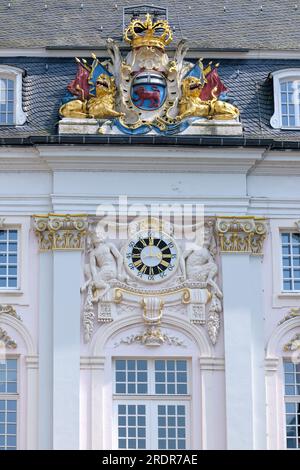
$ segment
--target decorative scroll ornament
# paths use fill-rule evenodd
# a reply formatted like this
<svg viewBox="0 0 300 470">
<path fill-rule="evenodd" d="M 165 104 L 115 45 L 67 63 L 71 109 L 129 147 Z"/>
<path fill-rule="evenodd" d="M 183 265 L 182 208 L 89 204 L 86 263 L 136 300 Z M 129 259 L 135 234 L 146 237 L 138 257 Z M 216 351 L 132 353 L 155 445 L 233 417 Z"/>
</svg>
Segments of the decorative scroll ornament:
<svg viewBox="0 0 300 470">
<path fill-rule="evenodd" d="M 230 102 L 227 89 L 218 75 L 218 63 L 213 68 L 209 62 L 205 67 L 201 60 L 193 63 L 184 60 L 188 48 L 185 41 L 180 41 L 172 58 L 170 58 L 164 48 L 172 41 L 172 30 L 167 20 L 154 20 L 148 13 L 144 19 L 133 19 L 124 31 L 124 40 L 130 44 L 131 50 L 126 57 L 122 57 L 119 47 L 111 38 L 106 41 L 110 60 L 101 62 L 92 53 L 93 61 L 90 65 L 85 59 L 76 59 L 78 68 L 76 77 L 67 87 L 68 92 L 63 99 L 59 112 L 60 116 L 66 119 L 71 131 L 72 123 L 69 118 L 83 120 L 100 119 L 102 123 L 91 122 L 97 126 L 97 132 L 104 134 L 114 134 L 123 133 L 133 135 L 152 132 L 167 135 L 177 134 L 183 132 L 200 119 L 205 121 L 218 120 L 230 121 L 237 125 L 239 114 L 238 108 Z M 78 133 L 79 122 L 74 122 L 74 133 Z M 80 122 L 85 129 L 88 123 Z"/>
<path fill-rule="evenodd" d="M 0 347 L 2 342 L 3 345 L 4 343 L 4 347 L 8 349 L 15 349 L 17 348 L 17 344 L 16 343 L 7 333 L 7 332 L 0 327 Z"/>
<path fill-rule="evenodd" d="M 296 334 L 292 339 L 292 340 L 285 345 L 283 349 L 287 352 L 292 352 L 299 351 L 300 349 L 300 334 Z"/>
<path fill-rule="evenodd" d="M 0 304 L 0 316 L 4 314 L 10 315 L 18 320 L 22 321 L 20 316 L 16 313 L 16 311 L 12 305 L 2 304 Z"/>
<path fill-rule="evenodd" d="M 82 250 L 84 246 L 84 242 L 87 229 L 87 217 L 83 214 L 74 215 L 66 214 L 53 214 L 51 213 L 47 215 L 37 215 L 33 217 L 35 234 L 38 238 L 39 246 L 41 251 L 56 250 Z"/>
<path fill-rule="evenodd" d="M 300 319 L 300 308 L 291 308 L 290 310 L 278 324 L 279 325 L 280 325 L 291 319 L 296 318 L 294 317 L 299 317 Z"/>
<path fill-rule="evenodd" d="M 217 219 L 216 229 L 219 239 L 219 243 L 221 252 L 238 253 L 248 253 L 258 255 L 263 254 L 263 244 L 267 234 L 266 222 L 264 218 L 248 216 L 243 217 L 222 217 Z"/>
</svg>

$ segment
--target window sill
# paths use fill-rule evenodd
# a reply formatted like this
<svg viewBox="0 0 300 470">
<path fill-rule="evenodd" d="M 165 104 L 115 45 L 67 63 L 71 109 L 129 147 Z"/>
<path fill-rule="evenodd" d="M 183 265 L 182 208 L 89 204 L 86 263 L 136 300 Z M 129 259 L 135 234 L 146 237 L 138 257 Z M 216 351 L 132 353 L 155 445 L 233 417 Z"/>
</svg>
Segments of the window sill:
<svg viewBox="0 0 300 470">
<path fill-rule="evenodd" d="M 300 291 L 296 291 L 298 292 L 283 292 L 279 294 L 278 293 L 278 298 L 300 298 Z"/>
<path fill-rule="evenodd" d="M 2 294 L 16 296 L 22 295 L 25 293 L 22 291 L 17 289 L 15 290 L 4 289 L 0 289 L 0 295 Z"/>
</svg>

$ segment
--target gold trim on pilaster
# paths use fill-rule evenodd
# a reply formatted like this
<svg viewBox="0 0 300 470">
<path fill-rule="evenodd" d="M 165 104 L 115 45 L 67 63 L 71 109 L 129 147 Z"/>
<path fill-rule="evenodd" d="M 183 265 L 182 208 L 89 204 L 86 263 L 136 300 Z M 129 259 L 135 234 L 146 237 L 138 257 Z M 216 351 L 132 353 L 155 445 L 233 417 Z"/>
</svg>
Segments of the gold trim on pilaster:
<svg viewBox="0 0 300 470">
<path fill-rule="evenodd" d="M 263 247 L 264 241 L 267 235 L 267 228 L 266 219 L 262 217 L 248 216 L 235 217 L 229 216 L 225 216 L 221 217 L 217 217 L 216 224 L 216 230 L 219 242 L 220 250 L 223 253 L 248 253 L 254 255 L 263 255 Z"/>
<path fill-rule="evenodd" d="M 45 215 L 33 215 L 34 230 L 38 239 L 40 251 L 59 250 L 82 250 L 84 247 L 85 236 L 87 232 L 88 222 L 86 214 L 60 214 L 50 213 Z"/>
</svg>

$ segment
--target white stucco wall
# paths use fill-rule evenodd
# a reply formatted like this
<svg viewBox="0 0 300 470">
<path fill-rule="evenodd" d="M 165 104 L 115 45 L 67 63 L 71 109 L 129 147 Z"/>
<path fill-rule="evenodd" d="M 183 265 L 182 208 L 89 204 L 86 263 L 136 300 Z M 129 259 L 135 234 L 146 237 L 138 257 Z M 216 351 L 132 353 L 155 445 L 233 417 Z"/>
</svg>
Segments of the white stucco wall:
<svg viewBox="0 0 300 470">
<path fill-rule="evenodd" d="M 63 275 L 49 280 L 43 269 L 54 268 L 53 260 L 41 260 L 36 239 L 31 228 L 31 215 L 41 213 L 86 213 L 94 216 L 99 202 L 114 203 L 119 195 L 127 195 L 131 202 L 147 203 L 204 203 L 206 215 L 263 215 L 269 219 L 269 234 L 265 243 L 261 282 L 262 302 L 261 322 L 263 335 L 256 339 L 263 342 L 266 350 L 266 362 L 267 448 L 284 448 L 281 347 L 296 331 L 300 333 L 300 321 L 295 320 L 291 329 L 280 335 L 276 346 L 278 324 L 291 307 L 300 307 L 300 294 L 282 295 L 280 281 L 280 259 L 279 230 L 283 228 L 292 230 L 300 216 L 300 152 L 266 152 L 262 149 L 146 148 L 141 147 L 61 146 L 41 146 L 33 150 L 17 148 L 0 149 L 0 219 L 4 218 L 4 227 L 17 226 L 21 229 L 21 291 L 14 293 L 0 292 L 0 304 L 12 304 L 22 318 L 22 325 L 28 331 L 33 345 L 31 352 L 26 348 L 18 330 L 12 323 L 5 328 L 17 342 L 19 348 L 16 352 L 22 356 L 21 391 L 21 411 L 26 418 L 27 424 L 22 420 L 19 443 L 21 448 L 52 448 L 54 432 L 51 411 L 43 401 L 43 384 L 51 384 L 52 376 L 40 370 L 42 381 L 38 387 L 35 371 L 26 376 L 25 357 L 42 354 L 40 367 L 51 367 L 51 343 L 41 343 L 41 338 L 53 324 L 51 315 L 56 315 L 56 328 L 61 328 L 60 345 L 69 344 L 80 323 L 80 317 L 75 321 L 69 308 L 75 309 L 79 316 L 78 297 L 72 306 L 64 297 L 71 294 L 69 283 L 74 273 L 69 272 L 67 257 L 62 261 Z M 226 397 L 224 363 L 224 326 L 222 321 L 221 335 L 216 347 L 212 349 L 210 361 L 202 356 L 194 341 L 185 355 L 200 359 L 193 364 L 196 379 L 194 395 L 199 394 L 198 421 L 194 421 L 193 448 L 227 448 L 229 436 L 226 430 Z M 99 398 L 94 398 L 101 379 L 109 382 L 107 365 L 111 352 L 109 340 L 100 354 L 95 343 L 86 346 L 82 339 L 77 353 L 81 356 L 80 392 L 80 448 L 97 448 L 111 445 L 108 417 L 105 429 L 93 424 L 94 407 L 99 409 Z M 228 296 L 234 297 L 234 291 L 239 289 L 234 280 L 234 263 L 220 275 L 226 276 L 223 286 L 228 286 Z M 250 283 L 249 270 L 240 268 L 239 285 L 247 290 Z M 247 442 L 242 445 L 260 448 L 264 435 L 256 442 L 258 432 L 266 433 L 261 427 L 253 436 L 253 442 Z M 243 361 L 241 356 L 240 369 L 233 379 L 237 384 L 243 380 Z M 74 375 L 64 392 L 66 401 L 77 373 L 74 368 Z M 241 432 L 245 423 L 237 418 L 235 435 Z M 99 340 L 106 327 L 98 326 L 94 334 Z M 28 393 L 28 382 L 35 392 L 34 399 Z M 259 380 L 254 369 L 252 387 Z M 141 351 L 137 345 L 130 354 L 137 354 Z M 49 307 L 49 312 L 39 311 L 42 305 Z M 54 290 L 53 280 L 63 286 Z M 245 396 L 237 395 L 233 400 L 245 400 Z M 71 435 L 70 446 L 77 446 Z M 41 284 L 47 286 L 47 290 L 40 291 Z M 239 334 L 228 329 L 227 335 Z M 274 336 L 275 346 L 268 347 Z M 75 264 L 79 266 L 83 259 L 78 258 Z M 37 420 L 44 431 L 38 431 Z M 28 422 L 28 413 L 35 417 Z M 232 279 L 227 279 L 232 269 Z M 256 305 L 248 314 L 255 312 Z M 165 353 L 162 348 L 157 354 Z M 26 425 L 28 437 L 26 442 Z"/>
</svg>

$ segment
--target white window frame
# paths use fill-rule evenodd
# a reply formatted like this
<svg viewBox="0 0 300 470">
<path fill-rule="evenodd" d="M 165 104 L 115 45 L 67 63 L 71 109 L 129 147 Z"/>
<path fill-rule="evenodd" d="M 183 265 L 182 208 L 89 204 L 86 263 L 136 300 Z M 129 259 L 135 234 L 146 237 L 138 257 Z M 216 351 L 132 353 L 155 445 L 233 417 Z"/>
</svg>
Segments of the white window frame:
<svg viewBox="0 0 300 470">
<path fill-rule="evenodd" d="M 23 110 L 22 103 L 22 85 L 23 75 L 24 71 L 16 67 L 5 65 L 0 65 L 0 78 L 3 78 L 13 80 L 15 85 L 15 92 L 14 97 L 15 101 L 14 110 L 14 124 L 4 124 L 4 126 L 11 126 L 9 127 L 15 126 L 22 125 L 26 122 L 27 118 L 26 114 Z M 0 124 L 0 129 L 2 126 Z"/>
<path fill-rule="evenodd" d="M 17 227 L 9 226 L 0 226 L 0 230 L 6 231 L 13 230 L 17 231 L 17 279 L 17 283 L 16 287 L 7 287 L 9 286 L 1 287 L 0 285 L 0 294 L 4 292 L 15 292 L 20 290 L 20 255 L 21 257 L 20 244 L 21 232 L 20 227 L 16 226 Z"/>
<path fill-rule="evenodd" d="M 113 422 L 112 437 L 113 449 L 118 449 L 118 405 L 121 404 L 127 405 L 131 403 L 137 405 L 146 405 L 146 429 L 151 429 L 151 443 L 150 440 L 150 434 L 146 432 L 146 450 L 152 448 L 157 451 L 156 443 L 158 446 L 158 437 L 157 412 L 153 412 L 159 404 L 168 405 L 182 405 L 186 406 L 186 413 L 185 417 L 186 421 L 185 427 L 186 431 L 186 450 L 190 449 L 191 441 L 191 418 L 192 398 L 191 394 L 192 382 L 192 367 L 190 358 L 182 357 L 115 357 L 113 360 Z M 116 367 L 115 369 L 116 360 L 145 360 L 148 364 L 148 394 L 125 394 L 115 393 L 115 387 Z M 187 394 L 174 394 L 170 395 L 166 394 L 155 394 L 155 360 L 162 360 L 166 361 L 171 360 L 181 360 L 187 362 Z"/>
<path fill-rule="evenodd" d="M 271 126 L 276 129 L 300 130 L 300 111 L 298 105 L 298 125 L 292 126 L 283 126 L 282 122 L 281 101 L 281 83 L 287 81 L 299 81 L 299 92 L 300 90 L 300 69 L 293 68 L 291 69 L 286 69 L 277 71 L 272 73 L 271 75 L 273 79 L 274 103 L 274 113 L 270 121 Z M 295 116 L 297 122 L 297 113 L 296 111 Z"/>
<path fill-rule="evenodd" d="M 287 445 L 287 431 L 286 414 L 287 416 L 286 409 L 286 403 L 290 403 L 299 404 L 300 402 L 300 396 L 299 394 L 291 395 L 286 395 L 285 388 L 286 384 L 285 379 L 285 373 L 284 364 L 288 362 L 293 362 L 291 358 L 289 357 L 283 357 L 283 380 L 284 402 L 284 421 L 285 425 L 284 427 L 285 445 L 285 449 L 288 450 L 300 450 L 300 445 L 299 443 L 297 448 L 288 448 Z M 298 432 L 298 427 L 296 424 L 296 433 Z M 296 434 L 295 439 L 300 438 L 297 434 Z M 297 414 L 297 408 L 296 410 L 296 416 Z"/>
<path fill-rule="evenodd" d="M 300 235 L 298 231 L 289 229 L 290 230 L 281 230 L 280 233 L 281 253 L 281 257 L 280 261 L 281 265 L 281 282 L 282 286 L 281 288 L 282 292 L 287 294 L 291 293 L 295 293 L 300 295 L 300 289 L 296 289 L 288 290 L 284 289 L 284 280 L 283 271 L 285 268 L 289 269 L 288 267 L 283 266 L 283 258 L 284 256 L 288 257 L 289 256 L 291 259 L 291 267 L 289 268 L 293 271 L 293 261 L 294 257 L 292 252 L 290 256 L 289 255 L 283 255 L 283 249 L 282 251 L 283 246 L 282 239 L 282 234 L 288 234 L 291 236 L 294 234 L 298 234 Z M 291 279 L 293 283 L 295 279 L 299 280 L 298 279 L 293 277 L 293 273 Z M 300 270 L 300 265 L 299 267 L 295 267 Z"/>
<path fill-rule="evenodd" d="M 289 232 L 293 232 L 297 233 L 298 229 L 296 224 L 298 220 L 294 219 L 272 219 L 270 222 L 271 236 L 267 243 L 269 243 L 270 250 L 272 250 L 272 262 L 270 262 L 269 266 L 272 270 L 272 306 L 275 308 L 283 308 L 287 306 L 292 307 L 299 307 L 300 291 L 287 291 L 283 289 L 283 277 L 282 252 L 281 233 Z"/>
<path fill-rule="evenodd" d="M 17 392 L 15 393 L 0 393 L 0 400 L 8 401 L 11 400 L 15 400 L 16 402 L 16 450 L 20 449 L 19 448 L 20 436 L 20 376 L 21 378 L 20 369 L 20 357 L 17 355 L 5 355 L 5 360 L 11 359 L 15 359 L 17 362 Z"/>
</svg>

